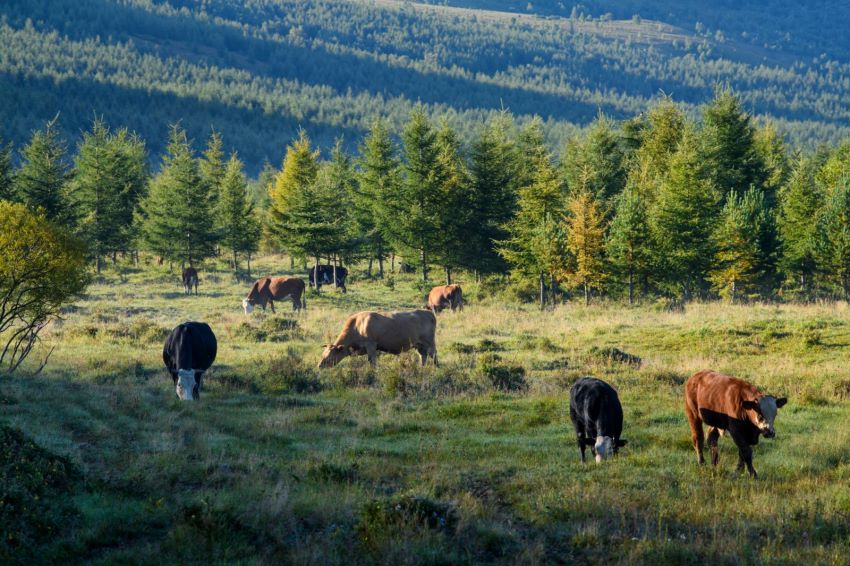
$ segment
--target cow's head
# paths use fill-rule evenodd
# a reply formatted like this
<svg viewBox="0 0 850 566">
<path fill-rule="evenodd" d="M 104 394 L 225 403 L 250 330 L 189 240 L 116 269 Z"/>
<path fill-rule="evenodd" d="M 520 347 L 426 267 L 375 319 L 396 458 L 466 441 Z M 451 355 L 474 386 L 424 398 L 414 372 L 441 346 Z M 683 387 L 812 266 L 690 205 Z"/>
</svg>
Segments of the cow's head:
<svg viewBox="0 0 850 566">
<path fill-rule="evenodd" d="M 179 399 L 184 400 L 195 400 L 199 399 L 201 376 L 202 372 L 192 369 L 178 369 L 175 384 L 176 392 Z"/>
<path fill-rule="evenodd" d="M 616 439 L 609 436 L 597 436 L 595 442 L 589 438 L 587 444 L 593 443 L 593 452 L 596 462 L 599 463 L 617 454 L 618 448 L 627 444 L 627 440 L 621 439 Z"/>
<path fill-rule="evenodd" d="M 244 311 L 246 315 L 250 314 L 253 311 L 254 305 L 252 300 L 245 297 L 242 301 L 242 306 Z"/>
<path fill-rule="evenodd" d="M 328 344 L 324 348 L 321 359 L 318 365 L 319 368 L 329 368 L 334 366 L 350 354 L 349 348 L 341 345 Z"/>
<path fill-rule="evenodd" d="M 779 409 L 787 403 L 787 398 L 783 397 L 778 399 L 770 395 L 764 395 L 752 400 L 747 400 L 743 401 L 743 408 L 745 409 L 748 420 L 757 427 L 766 438 L 771 438 L 775 437 L 774 421 Z"/>
</svg>

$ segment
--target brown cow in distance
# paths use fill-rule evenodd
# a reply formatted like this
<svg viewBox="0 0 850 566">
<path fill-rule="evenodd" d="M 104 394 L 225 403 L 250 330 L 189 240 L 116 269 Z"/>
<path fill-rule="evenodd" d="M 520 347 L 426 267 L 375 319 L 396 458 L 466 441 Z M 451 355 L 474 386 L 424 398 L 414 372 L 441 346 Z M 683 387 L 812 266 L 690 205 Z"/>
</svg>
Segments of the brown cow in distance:
<svg viewBox="0 0 850 566">
<path fill-rule="evenodd" d="M 704 464 L 703 451 L 703 423 L 709 426 L 708 441 L 714 467 L 719 463 L 718 440 L 723 431 L 727 430 L 738 448 L 739 458 L 737 469 L 739 473 L 746 464 L 750 476 L 757 477 L 752 461 L 752 446 L 757 444 L 761 433 L 767 438 L 775 437 L 774 421 L 778 410 L 786 404 L 787 399 L 763 394 L 757 388 L 745 381 L 709 370 L 703 370 L 690 377 L 685 387 L 685 407 L 692 434 L 692 439 L 700 464 Z"/>
<path fill-rule="evenodd" d="M 318 368 L 332 367 L 346 357 L 352 355 L 367 355 L 371 364 L 375 366 L 378 351 L 397 355 L 412 348 L 417 349 L 423 366 L 430 356 L 437 365 L 437 352 L 435 342 L 436 320 L 435 314 L 429 310 L 420 309 L 407 312 L 379 312 L 365 311 L 350 316 L 345 323 L 341 332 L 335 342 L 325 346 Z"/>
<path fill-rule="evenodd" d="M 294 311 L 306 309 L 305 284 L 301 278 L 279 277 L 265 277 L 257 280 L 253 285 L 247 297 L 242 300 L 242 304 L 245 314 L 251 314 L 255 305 L 259 305 L 265 310 L 267 304 L 271 306 L 271 311 L 275 313 L 274 304 L 275 300 L 281 301 L 287 299 L 291 299 Z"/>
<path fill-rule="evenodd" d="M 198 284 L 199 280 L 197 271 L 194 267 L 190 267 L 184 268 L 182 274 L 182 281 L 185 294 L 191 294 L 192 288 L 194 286 L 195 295 L 198 295 Z"/>
<path fill-rule="evenodd" d="M 461 287 L 456 283 L 451 285 L 439 286 L 433 288 L 428 295 L 428 301 L 427 308 L 435 312 L 440 312 L 445 308 L 449 308 L 453 311 L 463 309 L 463 300 Z"/>
</svg>

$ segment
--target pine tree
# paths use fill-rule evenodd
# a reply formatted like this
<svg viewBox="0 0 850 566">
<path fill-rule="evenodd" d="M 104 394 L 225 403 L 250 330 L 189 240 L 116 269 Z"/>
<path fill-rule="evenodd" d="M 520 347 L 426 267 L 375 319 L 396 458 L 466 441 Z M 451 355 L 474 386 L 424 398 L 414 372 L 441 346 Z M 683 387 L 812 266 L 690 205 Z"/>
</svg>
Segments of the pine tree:
<svg viewBox="0 0 850 566">
<path fill-rule="evenodd" d="M 418 254 L 423 282 L 428 282 L 428 266 L 434 261 L 432 255 L 438 247 L 440 221 L 439 212 L 442 205 L 440 201 L 441 171 L 438 165 L 439 149 L 436 142 L 436 133 L 422 108 L 418 106 L 412 111 L 410 119 L 402 133 L 404 161 L 402 167 L 404 174 L 402 181 L 396 188 L 395 194 L 389 194 L 384 203 L 391 214 L 386 215 L 385 235 L 399 250 Z"/>
<path fill-rule="evenodd" d="M 827 280 L 836 284 L 842 289 L 845 300 L 850 300 L 850 179 L 845 177 L 830 195 L 819 221 L 817 247 L 818 263 L 826 275 Z"/>
<path fill-rule="evenodd" d="M 73 214 L 67 202 L 66 185 L 70 177 L 68 165 L 65 160 L 66 150 L 65 142 L 60 137 L 56 127 L 58 116 L 46 124 L 45 129 L 34 132 L 29 142 L 21 152 L 23 163 L 15 177 L 15 191 L 17 199 L 32 209 L 42 208 L 48 219 L 67 225 L 73 224 Z"/>
<path fill-rule="evenodd" d="M 489 120 L 473 141 L 470 153 L 470 225 L 476 229 L 467 235 L 467 266 L 482 273 L 499 273 L 505 270 L 505 261 L 494 243 L 509 239 L 507 227 L 517 208 L 517 195 L 519 175 L 517 148 L 510 136 L 514 127 L 510 113 L 502 111 Z"/>
<path fill-rule="evenodd" d="M 311 188 L 316 179 L 318 168 L 318 151 L 313 150 L 306 132 L 300 130 L 298 139 L 288 146 L 281 170 L 276 177 L 274 185 L 270 187 L 270 202 L 266 227 L 270 232 L 271 239 L 292 255 L 304 255 L 304 235 L 293 232 L 293 220 L 291 214 L 295 207 L 304 205 L 304 196 Z"/>
<path fill-rule="evenodd" d="M 817 243 L 816 220 L 824 202 L 824 196 L 815 180 L 815 165 L 811 159 L 799 157 L 793 165 L 789 180 L 780 193 L 780 209 L 777 223 L 782 244 L 782 257 L 779 263 L 786 274 L 799 280 L 799 289 L 805 292 L 809 291 L 816 268 L 815 252 Z"/>
<path fill-rule="evenodd" d="M 260 233 L 260 226 L 248 193 L 248 187 L 243 171 L 243 165 L 234 152 L 228 162 L 221 183 L 222 188 L 219 200 L 218 213 L 218 224 L 221 245 L 231 250 L 233 270 L 238 272 L 238 253 L 249 255 L 257 250 Z"/>
<path fill-rule="evenodd" d="M 764 168 L 763 191 L 765 195 L 765 203 L 769 210 L 776 208 L 778 195 L 781 188 L 787 181 L 790 169 L 787 151 L 783 137 L 772 122 L 769 121 L 756 130 L 753 140 L 754 148 Z"/>
<path fill-rule="evenodd" d="M 12 162 L 12 153 L 13 147 L 11 142 L 4 147 L 0 141 L 0 200 L 15 200 L 14 181 L 14 170 Z"/>
<path fill-rule="evenodd" d="M 636 153 L 645 170 L 645 177 L 652 182 L 658 183 L 667 173 L 671 159 L 678 147 L 686 126 L 685 116 L 681 109 L 674 103 L 670 97 L 664 96 L 646 113 L 646 124 L 641 133 L 641 144 Z M 645 194 L 649 204 L 654 200 L 654 194 Z"/>
<path fill-rule="evenodd" d="M 84 133 L 75 160 L 75 173 L 71 185 L 71 196 L 78 215 L 78 233 L 88 245 L 90 254 L 94 256 L 97 272 L 101 270 L 101 259 L 105 254 L 128 250 L 132 240 L 132 213 L 147 182 L 146 155 L 141 141 L 131 136 L 123 129 L 114 134 L 101 118 L 95 118 L 89 131 Z"/>
<path fill-rule="evenodd" d="M 213 130 L 207 142 L 207 147 L 199 161 L 199 171 L 208 191 L 207 199 L 212 210 L 216 210 L 218 206 L 218 200 L 222 190 L 222 185 L 227 166 L 224 155 L 222 138 L 219 133 Z"/>
<path fill-rule="evenodd" d="M 608 209 L 612 208 L 609 204 L 624 188 L 627 176 L 623 152 L 620 137 L 611 120 L 600 113 L 590 127 L 585 135 L 580 138 L 573 138 L 567 143 L 561 161 L 562 173 L 568 187 L 576 187 L 585 182 L 595 199 Z"/>
<path fill-rule="evenodd" d="M 389 251 L 389 245 L 385 235 L 385 224 L 391 221 L 391 214 L 387 215 L 387 209 L 384 205 L 388 196 L 397 192 L 400 182 L 399 163 L 395 148 L 385 122 L 375 121 L 360 147 L 359 168 L 356 185 L 352 185 L 353 221 L 357 231 L 361 235 L 369 257 L 370 275 L 372 258 L 377 259 L 379 267 L 379 277 L 383 278 L 384 272 L 383 261 Z"/>
<path fill-rule="evenodd" d="M 714 100 L 703 109 L 703 129 L 701 133 L 701 153 L 706 176 L 718 194 L 718 200 L 722 201 L 731 193 L 742 195 L 751 185 L 762 191 L 766 176 L 765 167 L 756 148 L 755 139 L 755 130 L 750 115 L 742 110 L 740 101 L 728 88 L 716 89 Z"/>
<path fill-rule="evenodd" d="M 731 191 L 721 212 L 716 230 L 714 234 L 716 252 L 714 265 L 711 270 L 710 279 L 721 296 L 728 297 L 733 304 L 739 296 L 758 290 L 766 275 L 765 268 L 773 262 L 763 256 L 773 251 L 762 248 L 766 231 L 772 230 L 764 195 L 761 191 L 752 187 L 740 197 Z"/>
<path fill-rule="evenodd" d="M 702 175 L 701 161 L 697 151 L 697 138 L 691 127 L 687 125 L 675 154 L 670 159 L 668 170 L 660 185 L 659 192 L 650 212 L 650 222 L 659 257 L 664 261 L 658 267 L 669 283 L 680 287 L 684 300 L 689 300 L 694 292 L 703 286 L 707 272 L 715 255 L 711 234 L 717 214 L 717 200 L 716 191 Z"/>
<path fill-rule="evenodd" d="M 354 186 L 356 182 L 351 157 L 343 151 L 343 139 L 338 137 L 331 152 L 331 159 L 320 167 L 315 186 L 315 201 L 329 227 L 323 238 L 326 242 L 326 253 L 335 257 L 334 266 L 339 258 L 350 256 L 356 249 L 356 234 L 353 222 L 351 195 L 356 192 Z"/>
<path fill-rule="evenodd" d="M 588 187 L 589 183 L 584 184 L 573 192 L 569 201 L 569 215 L 567 225 L 567 246 L 574 258 L 574 267 L 568 274 L 568 279 L 573 286 L 583 288 L 585 300 L 585 304 L 589 304 L 589 299 L 591 290 L 599 287 L 604 278 L 604 216 L 599 205 Z"/>
<path fill-rule="evenodd" d="M 607 245 L 607 252 L 615 270 L 626 276 L 628 283 L 628 297 L 630 306 L 634 301 L 634 288 L 636 279 L 646 281 L 653 268 L 653 248 L 646 203 L 633 181 L 618 197 L 614 216 L 610 227 Z"/>
<path fill-rule="evenodd" d="M 163 257 L 191 265 L 213 254 L 217 240 L 214 225 L 214 214 L 210 207 L 205 184 L 200 174 L 198 165 L 185 132 L 176 125 L 171 125 L 169 141 L 159 174 L 151 181 L 149 193 L 140 206 L 140 236 L 143 247 Z"/>
<path fill-rule="evenodd" d="M 464 266 L 469 254 L 466 238 L 467 234 L 475 231 L 477 227 L 471 224 L 471 202 L 470 181 L 466 164 L 461 153 L 461 145 L 457 134 L 444 120 L 437 134 L 439 176 L 442 181 L 440 188 L 440 198 L 443 204 L 439 211 L 439 261 L 443 264 L 446 275 L 446 284 L 452 284 L 452 269 Z"/>
</svg>

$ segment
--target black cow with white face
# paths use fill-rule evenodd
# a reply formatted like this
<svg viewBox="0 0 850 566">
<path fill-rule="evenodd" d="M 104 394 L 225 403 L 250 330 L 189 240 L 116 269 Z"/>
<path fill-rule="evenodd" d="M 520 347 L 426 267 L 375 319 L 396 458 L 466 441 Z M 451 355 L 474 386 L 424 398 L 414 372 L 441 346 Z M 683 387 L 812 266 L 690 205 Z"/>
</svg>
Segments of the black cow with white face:
<svg viewBox="0 0 850 566">
<path fill-rule="evenodd" d="M 334 283 L 334 265 L 318 265 L 310 268 L 308 275 L 308 282 L 311 287 L 317 284 L 319 289 L 323 285 L 330 285 Z M 338 265 L 336 268 L 336 286 L 346 292 L 345 282 L 347 275 L 347 269 Z M 318 275 L 315 273 L 318 266 Z"/>
<path fill-rule="evenodd" d="M 203 374 L 214 362 L 217 352 L 217 339 L 208 324 L 200 322 L 186 322 L 174 328 L 165 341 L 163 353 L 163 359 L 166 366 L 173 379 L 178 397 L 183 400 L 194 400 L 199 398 Z"/>
<path fill-rule="evenodd" d="M 570 416 L 575 428 L 581 455 L 581 462 L 585 463 L 585 448 L 590 445 L 596 461 L 598 463 L 617 453 L 618 448 L 625 445 L 627 441 L 620 438 L 623 424 L 623 411 L 616 390 L 604 381 L 590 377 L 579 378 L 570 391 Z"/>
</svg>

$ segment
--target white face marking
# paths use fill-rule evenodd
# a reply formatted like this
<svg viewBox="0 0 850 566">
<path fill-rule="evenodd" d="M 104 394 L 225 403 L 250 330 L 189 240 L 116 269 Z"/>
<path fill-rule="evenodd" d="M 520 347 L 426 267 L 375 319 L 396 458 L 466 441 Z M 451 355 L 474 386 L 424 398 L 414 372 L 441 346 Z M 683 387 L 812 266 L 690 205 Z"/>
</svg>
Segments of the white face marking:
<svg viewBox="0 0 850 566">
<path fill-rule="evenodd" d="M 196 370 L 177 369 L 178 379 L 176 385 L 176 390 L 178 397 L 182 400 L 194 400 L 195 375 Z"/>
<path fill-rule="evenodd" d="M 606 436 L 597 436 L 594 448 L 595 459 L 597 463 L 599 463 L 613 455 L 613 438 Z"/>
<path fill-rule="evenodd" d="M 254 305 L 250 303 L 248 299 L 242 299 L 242 304 L 244 311 L 246 315 L 249 314 L 253 311 Z"/>
<path fill-rule="evenodd" d="M 759 405 L 761 414 L 757 416 L 758 426 L 765 435 L 766 436 L 771 437 L 775 435 L 774 422 L 778 409 L 775 397 L 767 395 L 759 399 Z"/>
</svg>

